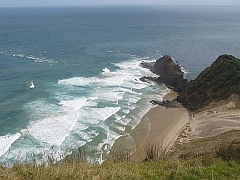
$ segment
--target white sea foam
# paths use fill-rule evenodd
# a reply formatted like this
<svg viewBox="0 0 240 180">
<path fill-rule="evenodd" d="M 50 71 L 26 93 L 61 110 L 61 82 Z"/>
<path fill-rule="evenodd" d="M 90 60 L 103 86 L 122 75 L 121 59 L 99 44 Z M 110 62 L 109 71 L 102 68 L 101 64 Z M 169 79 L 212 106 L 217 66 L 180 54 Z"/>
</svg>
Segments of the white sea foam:
<svg viewBox="0 0 240 180">
<path fill-rule="evenodd" d="M 115 103 L 116 102 L 120 99 L 124 98 L 123 97 L 124 92 L 117 91 L 109 89 L 98 88 L 94 94 L 96 96 L 98 96 L 98 100 L 105 101 L 110 101 Z"/>
<path fill-rule="evenodd" d="M 123 111 L 122 109 L 123 113 L 127 114 L 131 111 L 128 109 L 123 109 Z"/>
<path fill-rule="evenodd" d="M 86 98 L 79 98 L 81 99 L 70 100 L 62 101 L 58 103 L 62 108 L 64 110 L 70 111 L 74 111 L 78 110 L 84 106 L 86 104 L 87 100 Z"/>
<path fill-rule="evenodd" d="M 102 156 L 103 152 L 104 151 L 108 153 L 110 152 L 110 150 L 114 143 L 116 139 L 120 138 L 123 135 L 120 135 L 117 133 L 113 131 L 108 131 L 107 134 L 107 138 L 102 141 L 102 142 L 98 144 L 97 149 L 101 151 L 102 152 L 100 152 Z M 101 155 L 98 159 L 99 164 L 100 163 L 103 163 L 103 159 Z"/>
<path fill-rule="evenodd" d="M 62 144 L 62 143 L 69 134 L 75 125 L 79 116 L 79 113 L 68 113 L 70 114 L 61 115 L 47 118 L 39 121 L 32 124 L 27 127 L 27 130 L 30 136 L 32 136 L 39 141 L 47 143 L 49 145 L 53 145 L 57 146 Z"/>
<path fill-rule="evenodd" d="M 118 107 L 113 107 L 95 108 L 91 108 L 87 107 L 83 109 L 81 109 L 79 110 L 80 118 L 79 116 L 80 121 L 81 121 L 87 124 L 91 124 L 92 125 L 97 124 L 101 121 L 104 121 L 117 112 L 122 108 Z"/>
<path fill-rule="evenodd" d="M 121 118 L 122 117 L 116 114 L 114 116 L 116 120 L 120 120 Z"/>
<path fill-rule="evenodd" d="M 102 73 L 95 77 L 75 77 L 59 80 L 55 86 L 56 92 L 53 91 L 53 96 L 58 102 L 58 104 L 51 103 L 45 100 L 41 100 L 32 103 L 28 103 L 28 112 L 33 114 L 29 116 L 36 122 L 32 122 L 27 128 L 27 131 L 30 138 L 32 137 L 44 145 L 51 146 L 53 145 L 61 147 L 73 147 L 75 148 L 86 144 L 96 138 L 95 137 L 99 135 L 98 129 L 103 127 L 103 132 L 107 134 L 107 138 L 98 142 L 93 142 L 98 144 L 97 149 L 101 151 L 109 152 L 115 140 L 125 133 L 125 126 L 130 125 L 133 129 L 139 123 L 143 115 L 151 108 L 147 106 L 151 94 L 155 90 L 149 90 L 151 85 L 147 83 L 140 81 L 139 78 L 145 75 L 152 75 L 149 71 L 137 66 L 141 62 L 137 60 L 132 62 L 125 62 L 114 64 L 119 68 L 113 71 L 104 68 Z M 142 89 L 147 92 L 151 92 L 148 94 L 142 93 Z M 143 108 L 138 106 L 144 106 Z"/>
<path fill-rule="evenodd" d="M 45 99 L 40 99 L 36 101 L 34 101 L 30 103 L 25 104 L 25 108 L 26 110 L 29 114 L 29 119 L 30 117 L 32 121 L 36 121 L 37 120 L 46 118 L 50 116 L 57 115 L 60 113 L 59 106 L 60 105 L 57 105 L 50 103 Z"/>
<path fill-rule="evenodd" d="M 40 148 L 36 146 L 33 146 L 33 144 L 27 144 L 26 146 L 26 141 L 24 141 L 24 146 L 15 147 L 9 152 L 4 154 L 1 158 L 2 158 L 1 161 L 5 162 L 4 165 L 7 166 L 12 166 L 14 162 L 12 161 L 6 161 L 10 159 L 12 160 L 18 158 L 16 159 L 20 162 L 26 162 L 26 160 L 30 161 L 34 161 L 37 165 L 39 165 L 43 163 L 48 163 L 49 158 L 55 162 L 56 162 L 64 158 L 69 154 L 72 152 L 68 149 L 61 149 L 56 147 L 50 146 L 44 146 Z M 38 155 L 41 155 L 41 157 L 39 160 Z"/>
<path fill-rule="evenodd" d="M 34 61 L 32 62 L 41 63 L 46 63 L 46 62 L 51 64 L 55 63 L 59 63 L 58 62 L 52 59 L 49 59 L 45 57 L 44 56 L 43 58 L 41 53 L 39 56 L 30 55 L 26 53 L 12 52 L 7 52 L 4 54 L 8 55 L 12 55 L 10 56 L 24 58 Z"/>
<path fill-rule="evenodd" d="M 138 102 L 139 99 L 142 99 L 139 97 L 129 97 L 129 102 L 134 103 L 134 104 Z"/>
<path fill-rule="evenodd" d="M 88 133 L 84 131 L 79 131 L 81 132 L 76 132 L 81 138 L 82 139 L 83 139 L 85 143 L 90 142 L 92 140 L 93 136 L 92 136 Z"/>
<path fill-rule="evenodd" d="M 148 84 L 138 80 L 138 79 L 144 75 L 143 72 L 145 72 L 145 75 L 147 70 L 143 70 L 143 68 L 137 66 L 141 62 L 139 61 L 135 61 L 133 62 L 129 62 L 119 63 L 115 64 L 119 69 L 113 72 L 106 68 L 103 69 L 103 70 L 105 74 L 104 75 L 108 74 L 108 76 L 100 77 L 87 77 L 89 78 L 83 77 L 75 77 L 67 79 L 60 80 L 59 79 L 58 84 L 72 85 L 77 86 L 89 86 L 100 87 L 104 84 L 106 86 L 119 86 L 127 88 L 141 89 L 148 86 Z M 148 70 L 148 74 L 150 74 L 149 72 Z"/>
<path fill-rule="evenodd" d="M 107 150 L 111 150 L 110 149 L 113 145 L 116 139 L 121 138 L 119 137 L 123 136 L 113 131 L 109 131 L 109 132 L 107 136 L 106 142 L 104 143 L 109 144 L 109 149 Z"/>
<path fill-rule="evenodd" d="M 126 131 L 125 130 L 125 126 L 124 126 L 120 124 L 119 125 L 115 125 L 111 126 L 118 130 L 122 132 Z"/>
<path fill-rule="evenodd" d="M 117 114 L 114 115 L 115 121 L 116 122 L 120 124 L 125 126 L 126 125 L 131 121 L 131 117 L 127 117 L 129 116 L 126 117 L 126 115 L 127 114 L 125 114 L 121 116 L 120 116 Z"/>
<path fill-rule="evenodd" d="M 100 133 L 95 130 L 90 130 L 92 131 L 82 131 L 76 132 L 81 138 L 82 139 L 83 139 L 85 143 L 92 141 L 92 139 L 98 135 Z"/>
<path fill-rule="evenodd" d="M 140 96 L 144 93 L 133 91 L 133 89 L 131 88 L 124 88 L 125 92 L 126 92 L 131 95 L 131 94 L 139 96 Z"/>
<path fill-rule="evenodd" d="M 101 79 L 96 77 L 92 77 L 88 78 L 84 77 L 74 77 L 72 78 L 60 80 L 59 79 L 58 84 L 68 85 L 79 86 L 89 86 L 99 84 L 101 81 Z"/>
<path fill-rule="evenodd" d="M 117 122 L 125 126 L 126 125 L 132 120 L 129 118 L 123 118 Z"/>
<path fill-rule="evenodd" d="M 121 86 L 123 84 L 124 80 L 126 80 L 127 77 L 125 76 L 126 77 L 121 76 L 115 72 L 110 74 L 112 75 L 102 80 L 104 81 L 101 81 L 107 85 L 112 86 Z"/>
<path fill-rule="evenodd" d="M 190 73 L 190 72 L 191 71 L 187 70 L 181 66 L 181 70 L 184 74 L 184 78 L 186 78 L 186 75 Z"/>
<path fill-rule="evenodd" d="M 9 134 L 4 136 L 0 136 L 0 157 L 8 151 L 12 144 L 14 142 L 22 135 L 19 133 L 15 133 L 17 134 L 13 134 L 11 135 Z"/>
<path fill-rule="evenodd" d="M 88 100 L 85 105 L 85 106 L 90 107 L 97 107 L 98 103 L 99 102 Z"/>
<path fill-rule="evenodd" d="M 30 55 L 25 55 L 27 56 L 22 56 L 28 59 L 34 61 L 32 62 L 41 63 L 45 63 L 46 62 L 51 64 L 56 63 L 58 62 L 53 61 L 55 60 L 45 58 L 43 57 L 37 57 Z"/>
</svg>

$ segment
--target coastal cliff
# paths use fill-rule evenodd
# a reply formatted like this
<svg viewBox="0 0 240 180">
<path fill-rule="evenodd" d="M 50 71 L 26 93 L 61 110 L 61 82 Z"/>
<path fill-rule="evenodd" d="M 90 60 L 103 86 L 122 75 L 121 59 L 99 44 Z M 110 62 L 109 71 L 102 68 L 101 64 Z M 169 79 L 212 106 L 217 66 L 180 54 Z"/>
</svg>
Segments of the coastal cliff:
<svg viewBox="0 0 240 180">
<path fill-rule="evenodd" d="M 177 100 L 179 102 L 187 109 L 193 112 L 197 111 L 213 102 L 216 102 L 229 99 L 231 95 L 235 95 L 239 101 L 237 101 L 239 106 L 240 100 L 240 60 L 230 55 L 223 55 L 219 56 L 215 62 L 213 62 L 211 66 L 207 68 L 203 71 L 193 80 L 189 82 L 184 78 L 184 74 L 181 70 L 180 65 L 174 62 L 170 56 L 166 55 L 159 59 L 154 63 L 150 64 L 143 62 L 141 64 L 142 66 L 151 70 L 151 71 L 160 76 L 157 78 L 149 78 L 145 77 L 145 79 L 155 80 L 156 82 L 165 84 L 168 87 L 179 93 Z"/>
<path fill-rule="evenodd" d="M 231 95 L 235 94 L 239 96 L 240 94 L 240 59 L 235 58 L 234 56 L 228 55 L 220 55 L 217 59 L 211 66 L 207 68 L 198 75 L 197 78 L 187 83 L 187 84 L 182 90 L 179 94 L 177 100 L 184 105 L 187 109 L 192 111 L 196 111 L 208 105 L 212 102 L 216 102 L 229 99 Z"/>
</svg>

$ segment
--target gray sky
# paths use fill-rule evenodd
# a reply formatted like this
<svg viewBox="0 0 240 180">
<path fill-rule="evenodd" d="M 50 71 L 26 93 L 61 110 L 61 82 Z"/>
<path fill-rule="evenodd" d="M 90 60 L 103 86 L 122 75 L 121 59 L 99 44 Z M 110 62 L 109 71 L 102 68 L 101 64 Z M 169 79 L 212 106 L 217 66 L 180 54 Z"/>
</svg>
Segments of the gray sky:
<svg viewBox="0 0 240 180">
<path fill-rule="evenodd" d="M 62 6 L 83 5 L 119 5 L 140 4 L 142 5 L 147 4 L 151 5 L 158 4 L 163 4 L 170 5 L 168 4 L 175 5 L 186 5 L 184 4 L 193 5 L 240 5 L 240 0 L 0 0 L 0 7 L 13 7 L 34 6 Z"/>
</svg>

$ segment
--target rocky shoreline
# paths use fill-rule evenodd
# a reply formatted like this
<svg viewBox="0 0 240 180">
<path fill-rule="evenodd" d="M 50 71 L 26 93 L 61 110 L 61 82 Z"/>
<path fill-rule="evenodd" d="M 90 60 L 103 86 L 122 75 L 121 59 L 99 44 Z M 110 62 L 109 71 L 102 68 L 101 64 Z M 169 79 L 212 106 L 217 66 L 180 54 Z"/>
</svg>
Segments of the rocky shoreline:
<svg viewBox="0 0 240 180">
<path fill-rule="evenodd" d="M 180 103 L 175 99 L 173 100 L 159 101 L 155 100 L 151 100 L 150 103 L 154 105 L 158 105 L 168 108 L 181 108 L 182 107 Z"/>
</svg>

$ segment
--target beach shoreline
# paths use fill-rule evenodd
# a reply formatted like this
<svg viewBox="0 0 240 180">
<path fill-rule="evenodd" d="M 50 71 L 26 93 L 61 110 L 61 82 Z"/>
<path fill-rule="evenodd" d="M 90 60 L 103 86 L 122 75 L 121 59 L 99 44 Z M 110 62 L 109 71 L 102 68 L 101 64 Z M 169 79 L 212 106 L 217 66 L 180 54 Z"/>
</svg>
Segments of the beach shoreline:
<svg viewBox="0 0 240 180">
<path fill-rule="evenodd" d="M 155 106 L 148 111 L 142 118 L 141 121 L 134 129 L 130 131 L 128 136 L 123 136 L 116 140 L 112 148 L 115 151 L 124 150 L 131 154 L 131 159 L 134 161 L 142 161 L 144 158 L 144 152 L 149 143 L 155 143 L 160 145 L 164 148 L 169 149 L 173 144 L 181 132 L 189 121 L 190 120 L 189 115 L 187 110 L 183 108 L 168 108 L 161 106 Z M 179 95 L 175 92 L 171 91 L 163 97 L 163 101 L 176 99 L 175 98 Z"/>
</svg>

